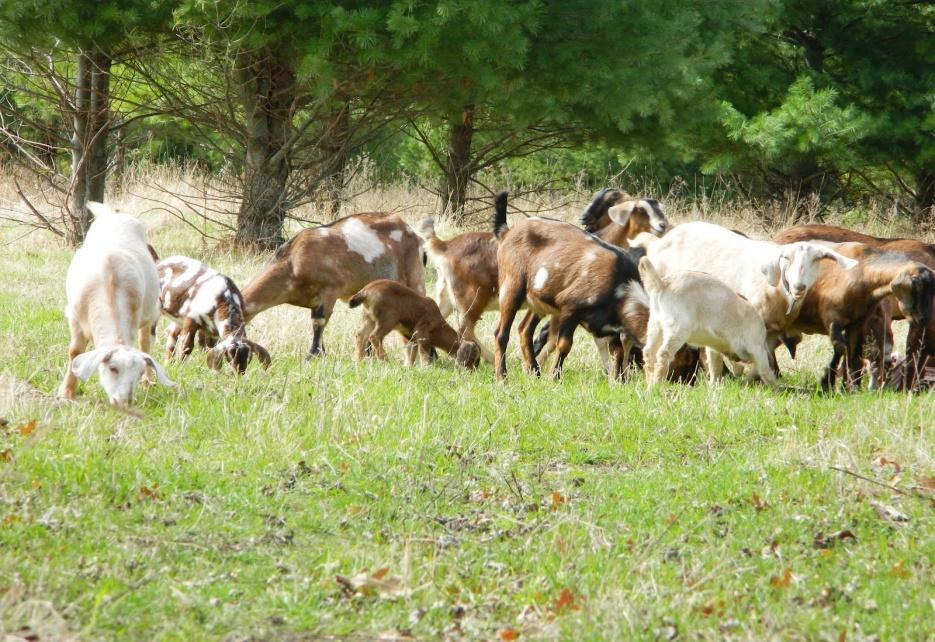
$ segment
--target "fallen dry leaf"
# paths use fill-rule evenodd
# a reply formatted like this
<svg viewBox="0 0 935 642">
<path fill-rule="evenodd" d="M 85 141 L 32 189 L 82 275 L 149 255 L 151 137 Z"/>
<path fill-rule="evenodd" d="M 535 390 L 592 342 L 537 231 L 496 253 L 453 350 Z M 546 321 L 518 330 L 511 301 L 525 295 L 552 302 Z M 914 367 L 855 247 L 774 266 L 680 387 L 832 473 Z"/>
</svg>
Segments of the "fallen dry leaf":
<svg viewBox="0 0 935 642">
<path fill-rule="evenodd" d="M 35 430 L 37 426 L 38 421 L 34 419 L 18 427 L 18 432 L 23 436 L 28 436 L 32 434 Z"/>
<path fill-rule="evenodd" d="M 893 507 L 874 500 L 870 500 L 870 504 L 875 510 L 878 516 L 884 519 L 895 522 L 906 522 L 910 521 L 910 518 Z"/>
<path fill-rule="evenodd" d="M 559 506 L 567 502 L 567 500 L 561 493 L 557 491 L 553 491 L 551 498 L 551 506 L 552 510 L 556 510 Z"/>
<path fill-rule="evenodd" d="M 898 561 L 892 566 L 890 570 L 890 574 L 894 576 L 902 579 L 906 579 L 910 577 L 911 573 L 904 565 L 903 561 Z"/>
<path fill-rule="evenodd" d="M 917 478 L 920 489 L 926 491 L 931 492 L 935 492 L 935 477 L 929 476 L 918 476 Z"/>
<path fill-rule="evenodd" d="M 784 589 L 791 585 L 793 579 L 793 575 L 790 568 L 786 568 L 783 573 L 782 577 L 772 576 L 770 579 L 771 586 L 778 589 Z"/>
<path fill-rule="evenodd" d="M 389 576 L 389 568 L 381 568 L 371 574 L 365 570 L 349 578 L 338 575 L 334 577 L 336 582 L 349 595 L 359 595 L 367 597 L 377 596 L 383 599 L 393 599 L 402 593 L 401 578 Z"/>
<path fill-rule="evenodd" d="M 841 542 L 849 540 L 856 540 L 856 536 L 849 530 L 841 530 L 839 532 L 827 535 L 820 532 L 813 538 L 813 547 L 817 549 L 825 549 L 829 548 L 837 542 Z"/>
<path fill-rule="evenodd" d="M 882 455 L 872 460 L 871 465 L 881 468 L 888 465 L 894 467 L 896 473 L 901 472 L 902 468 L 898 461 L 886 458 L 886 457 Z"/>
<path fill-rule="evenodd" d="M 147 499 L 153 501 L 157 501 L 161 498 L 158 492 L 159 486 L 160 485 L 156 484 L 151 488 L 145 486 L 141 486 L 137 494 L 137 500 L 140 501 Z"/>
<path fill-rule="evenodd" d="M 567 611 L 576 611 L 580 608 L 572 592 L 567 588 L 563 588 L 558 597 L 556 598 L 554 608 L 555 613 L 560 615 Z"/>
<path fill-rule="evenodd" d="M 0 461 L 11 461 L 13 458 L 13 453 L 11 449 L 7 448 L 0 451 Z"/>
<path fill-rule="evenodd" d="M 498 632 L 498 638 L 504 642 L 509 642 L 517 640 L 520 636 L 520 633 L 514 629 L 508 628 L 502 629 Z"/>
<path fill-rule="evenodd" d="M 758 512 L 768 509 L 771 506 L 765 501 L 761 500 L 761 499 L 755 491 L 752 495 L 751 501 L 755 510 Z"/>
</svg>

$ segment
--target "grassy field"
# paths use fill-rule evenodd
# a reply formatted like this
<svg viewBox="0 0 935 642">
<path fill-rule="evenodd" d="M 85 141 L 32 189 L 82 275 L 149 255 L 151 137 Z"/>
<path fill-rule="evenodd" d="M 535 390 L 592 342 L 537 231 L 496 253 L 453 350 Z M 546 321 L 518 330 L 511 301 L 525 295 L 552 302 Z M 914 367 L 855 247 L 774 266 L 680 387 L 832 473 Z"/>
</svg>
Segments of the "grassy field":
<svg viewBox="0 0 935 642">
<path fill-rule="evenodd" d="M 606 383 L 590 340 L 580 333 L 561 382 L 523 376 L 514 350 L 508 384 L 496 385 L 490 367 L 465 375 L 444 358 L 436 365 L 405 369 L 394 340 L 390 363 L 353 362 L 351 341 L 358 317 L 341 304 L 326 334 L 327 357 L 304 363 L 311 332 L 307 311 L 282 307 L 259 316 L 249 332 L 274 355 L 268 373 L 253 366 L 243 378 L 209 372 L 202 357 L 166 365 L 178 388 L 151 387 L 138 399 L 142 419 L 112 411 L 95 379 L 81 386 L 74 404 L 52 398 L 65 367 L 64 276 L 71 253 L 46 237 L 5 230 L 0 261 L 0 512 L 0 632 L 33 640 L 257 640 L 478 638 L 483 639 L 740 639 L 933 640 L 935 396 L 891 394 L 821 395 L 814 390 L 828 351 L 825 338 L 811 338 L 776 392 L 732 382 L 648 389 L 639 373 L 623 386 Z M 194 254 L 245 283 L 266 259 L 213 251 L 176 223 L 154 217 L 144 219 L 161 254 Z M 838 467 L 898 488 L 902 494 L 833 469 Z"/>
</svg>

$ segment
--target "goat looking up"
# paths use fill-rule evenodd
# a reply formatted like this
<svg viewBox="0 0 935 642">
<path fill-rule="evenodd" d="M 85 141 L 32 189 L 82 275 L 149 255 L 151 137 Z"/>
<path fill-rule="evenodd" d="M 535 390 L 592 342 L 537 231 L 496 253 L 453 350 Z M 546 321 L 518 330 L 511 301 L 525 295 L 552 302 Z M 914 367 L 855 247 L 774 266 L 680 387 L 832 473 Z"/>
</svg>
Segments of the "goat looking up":
<svg viewBox="0 0 935 642">
<path fill-rule="evenodd" d="M 627 248 L 632 240 L 642 233 L 647 233 L 659 237 L 664 236 L 670 225 L 662 206 L 656 199 L 636 199 L 621 190 L 613 188 L 607 188 L 597 193 L 579 218 L 585 230 L 599 237 L 604 241 L 622 248 Z"/>
<path fill-rule="evenodd" d="M 129 216 L 116 213 L 103 203 L 89 202 L 88 207 L 95 216 L 82 245 L 76 252 L 69 266 L 66 279 L 67 304 L 65 310 L 70 329 L 69 365 L 58 395 L 67 399 L 74 399 L 77 379 L 86 380 L 96 371 L 111 403 L 126 408 L 131 403 L 139 380 L 147 370 L 153 371 L 161 384 L 174 386 L 163 369 L 149 353 L 159 315 L 159 285 L 155 264 L 149 252 L 142 224 Z M 83 354 L 89 341 L 93 341 L 95 349 Z M 134 331 L 138 336 L 139 349 L 134 348 Z"/>
<path fill-rule="evenodd" d="M 192 352 L 196 333 L 201 332 L 203 341 L 213 346 L 207 354 L 208 367 L 218 370 L 223 357 L 241 374 L 245 372 L 252 354 L 256 354 L 265 369 L 270 365 L 271 359 L 265 348 L 247 338 L 243 312 L 243 298 L 238 288 L 230 278 L 189 257 L 173 256 L 159 262 L 157 266 L 161 289 L 160 297 L 162 312 L 174 320 L 168 331 L 166 358 L 172 358 L 181 335 L 182 344 L 181 357 L 185 358 Z"/>
<path fill-rule="evenodd" d="M 365 311 L 362 324 L 356 335 L 358 360 L 363 358 L 367 344 L 371 345 L 376 356 L 382 360 L 386 358 L 382 343 L 386 335 L 395 329 L 406 339 L 418 345 L 423 356 L 427 356 L 431 347 L 440 349 L 454 356 L 457 364 L 468 369 L 475 369 L 480 359 L 480 352 L 476 343 L 462 339 L 454 329 L 446 323 L 436 303 L 431 299 L 397 282 L 384 279 L 370 283 L 349 300 L 349 308 L 363 306 Z M 407 354 L 407 365 L 413 364 Z"/>
</svg>

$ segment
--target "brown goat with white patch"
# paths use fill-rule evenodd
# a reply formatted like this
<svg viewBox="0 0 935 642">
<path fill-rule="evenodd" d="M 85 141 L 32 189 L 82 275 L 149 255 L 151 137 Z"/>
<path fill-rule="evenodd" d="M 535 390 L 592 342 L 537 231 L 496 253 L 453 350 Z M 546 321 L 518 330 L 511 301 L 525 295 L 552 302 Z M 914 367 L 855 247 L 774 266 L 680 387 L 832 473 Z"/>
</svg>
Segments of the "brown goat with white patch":
<svg viewBox="0 0 935 642">
<path fill-rule="evenodd" d="M 886 299 L 886 308 L 878 313 L 880 318 L 874 323 L 874 351 L 882 362 L 888 361 L 887 344 L 892 344 L 892 331 L 889 325 L 889 318 L 904 318 L 902 302 L 912 299 L 918 301 L 918 306 L 910 321 L 910 328 L 906 346 L 907 365 L 908 369 L 905 379 L 911 386 L 916 377 L 916 369 L 923 371 L 927 364 L 935 361 L 935 317 L 932 313 L 935 291 L 927 276 L 919 274 L 901 284 L 902 300 L 899 304 L 894 299 Z M 896 253 L 905 259 L 915 261 L 935 271 L 935 245 L 912 239 L 874 237 L 851 230 L 827 225 L 810 224 L 795 226 L 781 232 L 775 238 L 781 242 L 788 242 L 800 240 L 823 240 L 837 243 L 854 241 L 882 251 Z M 863 343 L 863 332 L 851 339 L 857 346 Z M 855 367 L 852 354 L 851 367 Z"/>
<path fill-rule="evenodd" d="M 308 358 L 324 352 L 322 335 L 337 300 L 347 300 L 372 281 L 385 278 L 398 281 L 420 293 L 424 293 L 423 263 L 420 239 L 398 215 L 386 213 L 364 213 L 347 217 L 321 227 L 303 230 L 276 250 L 275 255 L 262 272 L 244 288 L 244 315 L 247 322 L 259 313 L 273 306 L 288 304 L 311 309 L 313 336 Z"/>
<path fill-rule="evenodd" d="M 520 307 L 525 303 L 529 309 L 519 329 L 521 350 L 527 371 L 538 374 L 539 368 L 533 350 L 533 340 L 536 326 L 543 317 L 550 316 L 550 335 L 556 343 L 557 356 L 552 375 L 559 378 L 566 357 L 572 345 L 574 331 L 580 324 L 595 337 L 610 338 L 611 367 L 609 372 L 614 379 L 622 379 L 626 353 L 630 344 L 643 345 L 648 314 L 648 300 L 640 282 L 636 265 L 623 251 L 570 224 L 535 217 L 524 220 L 507 230 L 505 217 L 498 213 L 494 221 L 494 232 L 499 240 L 498 257 L 500 320 L 496 334 L 495 361 L 496 377 L 502 380 L 506 375 L 505 351 L 509 340 L 510 328 Z M 626 336 L 626 349 L 620 335 Z"/>
<path fill-rule="evenodd" d="M 189 257 L 173 256 L 160 261 L 157 266 L 160 283 L 160 300 L 162 312 L 174 320 L 169 329 L 166 355 L 169 359 L 175 354 L 180 335 L 182 340 L 181 357 L 185 358 L 192 352 L 196 336 L 199 332 L 203 345 L 212 345 L 207 356 L 208 367 L 218 370 L 223 357 L 241 374 L 245 372 L 252 355 L 256 354 L 265 369 L 271 364 L 271 358 L 265 348 L 247 338 L 242 306 L 243 298 L 235 283 L 228 277 Z"/>
<path fill-rule="evenodd" d="M 348 303 L 351 308 L 363 306 L 365 311 L 362 324 L 356 335 L 357 359 L 363 359 L 368 343 L 372 347 L 375 355 L 382 360 L 386 359 L 382 343 L 386 335 L 395 329 L 408 341 L 418 345 L 423 355 L 428 355 L 430 347 L 438 348 L 454 356 L 457 364 L 468 369 L 475 369 L 480 359 L 480 350 L 475 342 L 463 339 L 444 319 L 437 304 L 431 299 L 395 281 L 381 279 L 367 285 L 351 298 Z M 413 364 L 407 354 L 407 365 Z"/>
</svg>

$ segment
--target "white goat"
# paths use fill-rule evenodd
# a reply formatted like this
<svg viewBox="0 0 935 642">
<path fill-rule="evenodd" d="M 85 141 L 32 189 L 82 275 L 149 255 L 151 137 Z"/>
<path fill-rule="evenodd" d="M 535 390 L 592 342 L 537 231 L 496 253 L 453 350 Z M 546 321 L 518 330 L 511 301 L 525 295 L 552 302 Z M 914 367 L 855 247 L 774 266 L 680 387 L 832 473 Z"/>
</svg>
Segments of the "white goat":
<svg viewBox="0 0 935 642">
<path fill-rule="evenodd" d="M 75 254 L 67 272 L 66 283 L 67 304 L 65 310 L 70 329 L 69 365 L 58 395 L 67 399 L 75 398 L 76 378 L 87 381 L 97 369 L 101 383 L 112 404 L 126 408 L 131 402 L 139 379 L 149 367 L 154 371 L 160 383 L 173 386 L 162 367 L 148 354 L 160 314 L 159 285 L 155 262 L 150 254 L 142 225 L 132 217 L 115 213 L 105 204 L 90 202 L 87 206 L 95 216 L 82 246 Z M 133 348 L 133 334 L 137 330 L 140 350 Z M 89 341 L 93 341 L 95 349 L 83 354 Z"/>
<path fill-rule="evenodd" d="M 750 302 L 763 318 L 768 333 L 773 339 L 796 318 L 810 286 L 815 282 L 819 272 L 818 261 L 825 258 L 834 260 L 845 269 L 856 266 L 857 262 L 819 244 L 807 242 L 798 242 L 781 245 L 768 241 L 754 240 L 720 226 L 704 222 L 692 222 L 679 225 L 662 238 L 648 244 L 645 251 L 660 275 L 694 270 L 714 276 Z"/>
<path fill-rule="evenodd" d="M 664 379 L 675 354 L 685 344 L 706 349 L 709 366 L 709 376 L 712 382 L 720 375 L 721 367 L 710 368 L 713 359 L 720 364 L 720 353 L 734 356 L 742 361 L 752 363 L 754 368 L 748 371 L 748 379 L 758 374 L 764 382 L 771 384 L 776 380 L 770 366 L 765 324 L 756 309 L 747 301 L 722 282 L 712 276 L 695 271 L 672 273 L 664 279 L 659 276 L 649 258 L 643 257 L 639 263 L 639 273 L 650 302 L 650 312 L 644 349 L 645 369 L 649 383 L 656 384 Z"/>
</svg>

